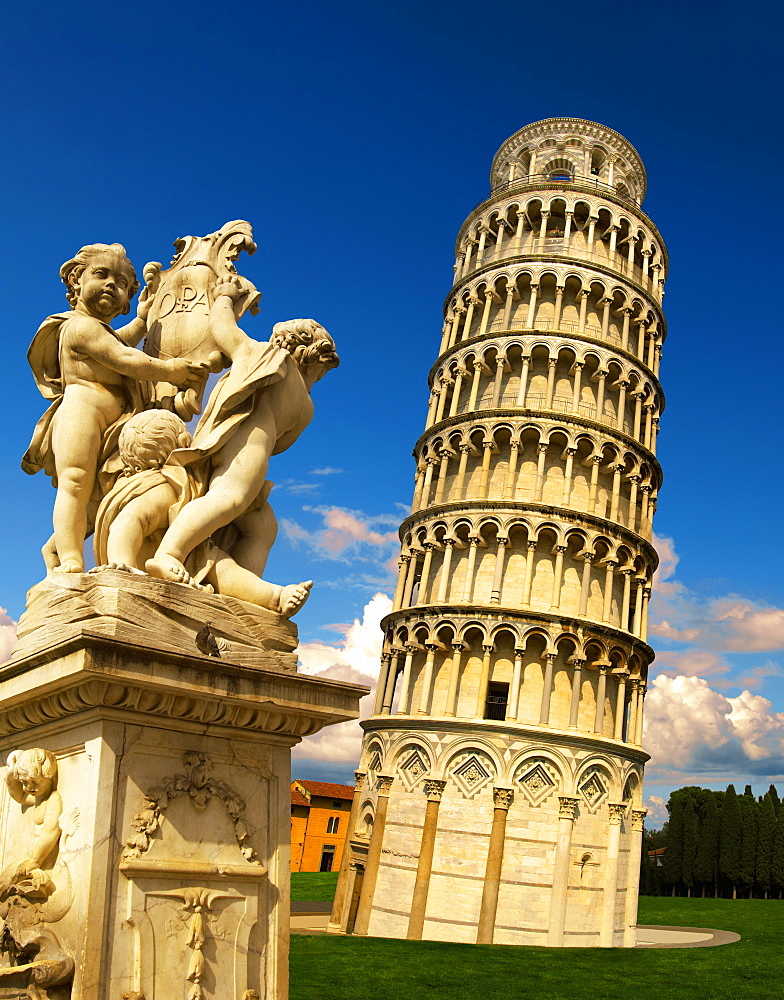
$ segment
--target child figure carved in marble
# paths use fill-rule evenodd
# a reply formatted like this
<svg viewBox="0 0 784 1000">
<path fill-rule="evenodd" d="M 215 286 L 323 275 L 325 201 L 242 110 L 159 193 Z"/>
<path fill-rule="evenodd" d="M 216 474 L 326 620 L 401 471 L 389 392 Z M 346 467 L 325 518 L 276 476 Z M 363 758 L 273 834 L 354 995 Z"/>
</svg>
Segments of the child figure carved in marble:
<svg viewBox="0 0 784 1000">
<path fill-rule="evenodd" d="M 141 299 L 136 319 L 117 332 L 108 324 L 119 315 L 128 312 L 130 301 L 138 288 L 135 272 L 121 244 L 86 246 L 62 266 L 60 273 L 73 311 L 46 318 L 31 344 L 28 357 L 41 393 L 53 402 L 36 427 L 31 444 L 22 462 L 23 471 L 33 474 L 43 468 L 52 478 L 57 490 L 53 516 L 54 536 L 43 549 L 47 567 L 66 574 L 84 571 L 83 545 L 88 529 L 88 508 L 95 495 L 97 474 L 107 435 L 123 416 L 141 407 L 139 381 L 164 379 L 184 388 L 199 386 L 206 376 L 204 366 L 180 359 L 160 360 L 133 349 L 145 332 L 151 297 Z"/>
</svg>

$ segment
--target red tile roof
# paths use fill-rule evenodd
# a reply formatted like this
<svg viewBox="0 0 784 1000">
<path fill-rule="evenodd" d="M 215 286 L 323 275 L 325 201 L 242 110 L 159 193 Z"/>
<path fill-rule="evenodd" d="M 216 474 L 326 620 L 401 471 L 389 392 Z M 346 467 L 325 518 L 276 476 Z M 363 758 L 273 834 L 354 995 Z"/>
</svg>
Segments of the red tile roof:
<svg viewBox="0 0 784 1000">
<path fill-rule="evenodd" d="M 291 788 L 291 806 L 302 806 L 309 807 L 310 803 L 296 788 Z"/>
<path fill-rule="evenodd" d="M 354 795 L 354 790 L 353 786 L 340 784 L 315 781 L 303 779 L 295 779 L 295 782 L 301 786 L 312 795 L 333 799 L 352 800 Z"/>
</svg>

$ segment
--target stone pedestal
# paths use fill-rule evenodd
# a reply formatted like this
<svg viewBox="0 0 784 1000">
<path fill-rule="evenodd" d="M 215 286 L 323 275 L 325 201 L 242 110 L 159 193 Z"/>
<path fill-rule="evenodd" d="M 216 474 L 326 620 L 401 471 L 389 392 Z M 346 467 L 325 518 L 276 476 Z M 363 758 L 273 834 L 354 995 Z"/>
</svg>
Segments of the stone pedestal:
<svg viewBox="0 0 784 1000">
<path fill-rule="evenodd" d="M 264 648 L 262 610 L 233 601 L 224 622 L 225 600 L 176 585 L 110 572 L 38 585 L 29 596 L 18 652 L 0 671 L 0 758 L 16 749 L 43 748 L 56 758 L 56 793 L 61 801 L 59 841 L 43 868 L 44 887 L 37 894 L 5 896 L 6 919 L 31 927 L 29 961 L 13 973 L 0 968 L 0 997 L 72 997 L 81 1000 L 283 1000 L 287 995 L 289 904 L 290 747 L 328 724 L 357 717 L 362 687 L 297 675 L 293 650 L 297 632 L 274 614 L 272 648 Z M 46 806 L 25 806 L 4 792 L 0 813 L 2 896 Z M 208 619 L 221 655 L 206 656 L 195 647 L 194 632 Z M 78 603 L 93 609 L 80 620 L 72 613 Z M 55 971 L 42 960 L 50 955 L 61 962 Z M 244 645 L 236 637 L 240 626 L 246 631 Z"/>
</svg>

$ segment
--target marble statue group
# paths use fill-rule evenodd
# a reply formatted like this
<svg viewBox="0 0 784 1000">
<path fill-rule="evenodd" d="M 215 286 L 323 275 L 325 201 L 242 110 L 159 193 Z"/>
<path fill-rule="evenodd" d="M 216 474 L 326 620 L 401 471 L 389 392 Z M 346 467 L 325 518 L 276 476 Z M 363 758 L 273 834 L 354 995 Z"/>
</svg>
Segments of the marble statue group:
<svg viewBox="0 0 784 1000">
<path fill-rule="evenodd" d="M 84 539 L 93 535 L 96 569 L 110 567 L 191 586 L 246 601 L 290 618 L 307 599 L 311 582 L 280 586 L 262 578 L 278 526 L 269 503 L 268 459 L 291 446 L 313 417 L 310 388 L 339 361 L 331 335 L 312 319 L 298 319 L 276 324 L 269 342 L 253 340 L 237 324 L 246 313 L 257 314 L 260 292 L 234 268 L 239 253 L 256 251 L 249 223 L 237 220 L 202 238 L 186 237 L 174 243 L 178 251 L 167 271 L 158 263 L 147 264 L 135 319 L 116 330 L 109 323 L 128 311 L 140 284 L 121 244 L 85 246 L 59 270 L 71 309 L 45 318 L 27 353 L 40 392 L 51 404 L 36 427 L 21 467 L 30 475 L 44 469 L 56 488 L 52 535 L 42 549 L 48 572 L 53 575 L 85 572 Z M 226 370 L 209 395 L 202 411 L 208 376 Z M 192 433 L 185 424 L 201 414 Z"/>
</svg>

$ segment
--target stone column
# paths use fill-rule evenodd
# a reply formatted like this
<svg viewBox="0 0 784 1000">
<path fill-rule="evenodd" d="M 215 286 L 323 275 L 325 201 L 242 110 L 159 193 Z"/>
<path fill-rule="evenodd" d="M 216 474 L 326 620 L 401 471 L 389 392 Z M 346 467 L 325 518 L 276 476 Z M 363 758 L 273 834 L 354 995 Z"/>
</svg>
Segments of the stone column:
<svg viewBox="0 0 784 1000">
<path fill-rule="evenodd" d="M 450 417 L 457 415 L 459 408 L 459 400 L 462 388 L 463 379 L 467 377 L 468 373 L 466 369 L 462 368 L 458 368 L 455 375 L 454 387 L 448 415 Z"/>
<path fill-rule="evenodd" d="M 578 615 L 581 617 L 585 617 L 587 613 L 587 609 L 590 590 L 591 572 L 591 568 L 592 562 L 595 556 L 594 552 L 585 552 L 583 556 L 584 563 L 582 576 L 579 608 Z"/>
<path fill-rule="evenodd" d="M 405 646 L 406 652 L 406 657 L 404 662 L 403 677 L 397 714 L 403 715 L 409 714 L 409 698 L 413 658 L 416 651 L 416 646 L 409 644 Z"/>
<path fill-rule="evenodd" d="M 408 566 L 410 559 L 410 555 L 401 553 L 399 560 L 399 568 L 397 584 L 393 602 L 393 611 L 398 610 L 401 606 L 407 576 Z"/>
<path fill-rule="evenodd" d="M 623 318 L 621 337 L 621 345 L 624 350 L 628 350 L 629 329 L 630 323 L 630 318 L 633 311 L 631 307 L 625 307 L 621 310 Z"/>
<path fill-rule="evenodd" d="M 392 659 L 390 664 L 384 696 L 381 710 L 382 714 L 390 714 L 394 696 L 396 681 L 399 670 L 399 661 L 402 650 L 392 647 Z"/>
<path fill-rule="evenodd" d="M 565 230 L 563 240 L 563 244 L 567 251 L 570 247 L 571 239 L 571 234 L 573 218 L 573 212 L 568 210 L 565 213 Z"/>
<path fill-rule="evenodd" d="M 410 606 L 416 575 L 418 564 L 418 551 L 412 550 L 409 554 L 409 562 L 406 581 L 401 602 L 401 607 L 405 608 Z"/>
<path fill-rule="evenodd" d="M 430 494 L 433 474 L 433 470 L 438 460 L 433 456 L 429 456 L 426 460 L 426 471 L 420 503 L 420 509 L 428 507 L 430 499 Z"/>
<path fill-rule="evenodd" d="M 523 591 L 521 599 L 521 605 L 527 607 L 530 605 L 536 547 L 537 549 L 537 540 L 528 540 L 527 545 L 527 549 Z"/>
<path fill-rule="evenodd" d="M 427 593 L 433 553 L 435 546 L 433 542 L 424 542 L 423 546 L 425 553 L 420 581 L 420 585 L 417 600 L 417 606 L 427 603 Z"/>
<path fill-rule="evenodd" d="M 545 653 L 545 666 L 539 724 L 543 726 L 549 725 L 550 703 L 553 681 L 553 666 L 557 653 Z"/>
<path fill-rule="evenodd" d="M 443 542 L 444 546 L 444 556 L 441 569 L 441 574 L 438 592 L 436 599 L 436 603 L 442 604 L 446 602 L 448 588 L 450 581 L 451 565 L 452 555 L 456 542 L 456 538 L 444 538 Z"/>
<path fill-rule="evenodd" d="M 623 670 L 614 672 L 617 679 L 617 686 L 616 703 L 614 725 L 614 739 L 619 740 L 623 739 L 623 731 L 626 707 L 626 681 L 629 674 L 629 670 Z"/>
<path fill-rule="evenodd" d="M 538 446 L 538 452 L 535 491 L 535 500 L 540 501 L 542 497 L 544 483 L 546 456 L 549 445 L 548 443 L 540 443 Z"/>
<path fill-rule="evenodd" d="M 624 939 L 623 946 L 633 948 L 636 944 L 636 930 L 640 872 L 640 865 L 644 826 L 644 819 L 648 811 L 644 809 L 631 809 L 631 834 L 629 847 L 627 887 L 626 893 Z"/>
<path fill-rule="evenodd" d="M 430 697 L 432 692 L 434 663 L 435 657 L 438 647 L 432 643 L 426 643 L 425 646 L 427 653 L 422 678 L 422 684 L 419 702 L 418 714 L 427 716 L 429 707 Z"/>
<path fill-rule="evenodd" d="M 589 463 L 592 466 L 589 487 L 588 509 L 590 513 L 594 513 L 596 504 L 598 485 L 599 468 L 602 462 L 602 455 L 594 455 L 589 459 Z"/>
<path fill-rule="evenodd" d="M 533 282 L 530 286 L 530 293 L 529 306 L 526 324 L 526 328 L 532 329 L 534 325 L 537 297 L 539 285 Z"/>
<path fill-rule="evenodd" d="M 481 540 L 479 536 L 469 536 L 469 550 L 467 559 L 466 572 L 464 583 L 462 599 L 462 603 L 471 605 L 473 596 L 474 577 L 476 556 L 478 547 Z"/>
<path fill-rule="evenodd" d="M 624 467 L 621 463 L 612 465 L 613 477 L 611 499 L 610 520 L 618 520 L 618 512 L 620 497 L 620 492 L 621 476 Z"/>
<path fill-rule="evenodd" d="M 480 719 L 484 718 L 487 695 L 491 665 L 491 655 L 495 647 L 491 644 L 483 644 L 483 659 L 481 673 L 477 693 L 477 700 L 475 717 Z"/>
<path fill-rule="evenodd" d="M 611 664 L 597 664 L 599 671 L 599 677 L 597 691 L 594 730 L 595 733 L 602 734 L 603 730 L 606 692 L 606 677 Z"/>
<path fill-rule="evenodd" d="M 605 577 L 603 599 L 603 606 L 602 619 L 603 623 L 610 624 L 611 610 L 613 591 L 613 581 L 615 569 L 618 561 L 608 558 L 605 562 Z"/>
<path fill-rule="evenodd" d="M 519 706 L 519 700 L 522 677 L 523 658 L 524 650 L 520 648 L 515 648 L 515 652 L 512 683 L 511 685 L 507 715 L 507 721 L 516 721 L 518 716 Z"/>
<path fill-rule="evenodd" d="M 486 334 L 491 306 L 495 296 L 492 290 L 486 287 L 484 294 L 485 296 L 484 306 L 479 328 L 478 335 L 481 336 Z"/>
<path fill-rule="evenodd" d="M 555 545 L 555 560 L 550 610 L 555 611 L 560 610 L 560 595 L 563 572 L 563 562 L 566 546 L 560 545 Z"/>
<path fill-rule="evenodd" d="M 520 448 L 521 446 L 519 441 L 511 440 L 509 446 L 510 452 L 506 477 L 503 492 L 503 499 L 513 499 L 516 492 L 516 474 Z"/>
<path fill-rule="evenodd" d="M 641 680 L 638 684 L 638 702 L 636 724 L 636 728 L 634 740 L 635 745 L 642 746 L 643 723 L 644 707 L 644 700 L 647 687 L 647 683 Z"/>
<path fill-rule="evenodd" d="M 509 330 L 511 315 L 516 288 L 514 284 L 508 284 L 506 291 L 506 297 L 502 321 L 502 330 Z"/>
<path fill-rule="evenodd" d="M 629 719 L 626 737 L 626 741 L 633 744 L 635 739 L 636 731 L 638 704 L 638 686 L 639 682 L 637 678 L 633 677 L 628 681 L 628 686 L 630 691 L 629 698 Z"/>
<path fill-rule="evenodd" d="M 621 822 L 627 808 L 626 803 L 609 803 L 609 832 L 607 850 L 600 936 L 600 947 L 612 947 L 614 942 L 615 912 L 618 881 L 618 865 L 620 844 Z"/>
<path fill-rule="evenodd" d="M 483 944 L 492 944 L 493 940 L 503 859 L 507 815 L 515 794 L 511 788 L 494 787 L 493 791 L 494 813 L 490 839 L 476 943 Z"/>
<path fill-rule="evenodd" d="M 484 440 L 483 443 L 483 453 L 477 499 L 485 499 L 490 479 L 490 462 L 492 453 L 495 446 L 493 441 Z"/>
<path fill-rule="evenodd" d="M 554 310 L 553 325 L 553 329 L 556 330 L 560 329 L 560 324 L 563 302 L 563 296 L 565 288 L 566 287 L 557 285 L 556 288 L 556 296 Z"/>
<path fill-rule="evenodd" d="M 558 357 L 548 359 L 548 373 L 544 406 L 545 409 L 552 409 L 555 384 L 555 376 L 558 363 Z"/>
<path fill-rule="evenodd" d="M 584 333 L 586 324 L 588 299 L 590 295 L 590 288 L 586 289 L 582 289 L 578 294 L 578 298 L 580 299 L 580 308 L 578 324 L 578 333 Z"/>
<path fill-rule="evenodd" d="M 461 453 L 457 472 L 450 496 L 451 500 L 458 500 L 462 499 L 463 490 L 468 457 L 472 450 L 471 445 L 460 445 Z"/>
<path fill-rule="evenodd" d="M 576 452 L 576 448 L 565 448 L 565 454 L 566 458 L 565 465 L 563 494 L 562 497 L 562 504 L 565 506 L 571 506 L 571 500 L 572 481 L 573 471 L 573 462 Z"/>
<path fill-rule="evenodd" d="M 464 324 L 462 336 L 463 341 L 470 338 L 472 336 L 471 327 L 472 326 L 474 310 L 480 301 L 477 296 L 471 296 L 469 299 L 469 304 L 466 313 L 466 318 Z"/>
<path fill-rule="evenodd" d="M 573 376 L 573 390 L 571 410 L 573 414 L 578 415 L 581 395 L 581 387 L 582 373 L 584 366 L 584 362 L 575 362 L 572 368 Z"/>
<path fill-rule="evenodd" d="M 594 376 L 598 383 L 596 402 L 596 417 L 597 421 L 603 421 L 603 416 L 606 380 L 608 371 L 601 369 L 596 372 Z"/>
<path fill-rule="evenodd" d="M 354 928 L 354 935 L 367 936 L 383 843 L 383 839 L 390 791 L 394 776 L 378 775 L 378 795 L 376 809 L 364 875 L 361 898 L 358 906 Z"/>
<path fill-rule="evenodd" d="M 446 377 L 440 380 L 440 390 L 438 404 L 436 410 L 434 423 L 440 422 L 443 418 L 448 393 L 448 389 L 451 383 L 450 379 Z"/>
<path fill-rule="evenodd" d="M 579 709 L 581 694 L 581 675 L 582 667 L 585 661 L 578 658 L 572 658 L 573 671 L 569 724 L 569 728 L 575 729 L 578 727 Z"/>
<path fill-rule="evenodd" d="M 443 495 L 448 471 L 449 459 L 455 454 L 445 447 L 439 450 L 440 465 L 436 482 L 436 488 L 433 503 L 437 505 L 443 502 Z"/>
<path fill-rule="evenodd" d="M 547 222 L 550 212 L 544 209 L 541 213 L 539 237 L 539 251 L 541 254 L 544 250 L 544 242 L 546 238 Z"/>
<path fill-rule="evenodd" d="M 634 574 L 634 570 L 628 568 L 621 571 L 624 581 L 620 627 L 625 630 L 631 631 L 629 622 L 631 591 L 631 579 Z"/>
<path fill-rule="evenodd" d="M 349 876 L 349 866 L 351 859 L 351 840 L 355 833 L 357 818 L 361 802 L 361 792 L 367 772 L 358 770 L 354 772 L 355 778 L 355 783 L 350 814 L 348 820 L 346 836 L 343 851 L 339 876 L 327 931 L 331 933 L 339 933 L 345 926 L 344 911 L 348 887 L 351 880 Z"/>
<path fill-rule="evenodd" d="M 506 547 L 508 543 L 508 538 L 498 535 L 497 542 L 496 558 L 494 570 L 494 577 L 492 583 L 490 601 L 491 604 L 500 604 L 501 591 L 506 551 Z"/>
<path fill-rule="evenodd" d="M 391 654 L 388 650 L 381 653 L 381 666 L 378 678 L 375 697 L 372 715 L 378 715 L 381 710 L 391 663 Z"/>
<path fill-rule="evenodd" d="M 559 796 L 559 820 L 556 846 L 547 941 L 547 945 L 553 947 L 562 946 L 564 934 L 570 864 L 572 831 L 579 799 L 566 796 Z"/>
<path fill-rule="evenodd" d="M 421 940 L 423 930 L 434 852 L 434 847 L 437 830 L 437 821 L 441 798 L 446 784 L 446 780 L 427 779 L 424 784 L 427 802 L 415 882 L 408 925 L 407 940 Z"/>
<path fill-rule="evenodd" d="M 449 685 L 447 695 L 445 711 L 445 715 L 454 717 L 456 715 L 459 679 L 462 652 L 465 648 L 464 644 L 460 642 L 452 642 L 452 648 L 453 654 L 450 666 Z"/>
<path fill-rule="evenodd" d="M 518 392 L 517 406 L 524 407 L 527 390 L 527 386 L 529 370 L 531 360 L 530 356 L 523 356 L 520 380 L 520 384 Z"/>
</svg>

